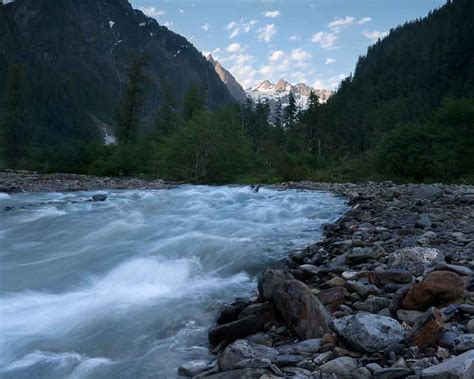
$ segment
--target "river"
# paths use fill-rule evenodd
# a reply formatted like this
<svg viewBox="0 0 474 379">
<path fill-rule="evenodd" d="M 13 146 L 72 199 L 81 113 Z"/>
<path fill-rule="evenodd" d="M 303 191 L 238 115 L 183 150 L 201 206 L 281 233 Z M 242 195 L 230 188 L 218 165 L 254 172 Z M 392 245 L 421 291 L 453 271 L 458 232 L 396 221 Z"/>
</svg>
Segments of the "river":
<svg viewBox="0 0 474 379">
<path fill-rule="evenodd" d="M 263 188 L 257 193 L 252 193 L 248 187 L 218 187 L 186 185 L 157 191 L 123 190 L 65 193 L 25 193 L 12 195 L 0 194 L 0 377 L 8 378 L 174 378 L 179 365 L 189 360 L 210 357 L 207 348 L 207 329 L 213 324 L 220 305 L 235 298 L 255 294 L 257 275 L 271 263 L 286 256 L 292 250 L 303 247 L 321 238 L 321 225 L 336 220 L 347 207 L 342 199 L 325 192 L 289 190 L 280 191 Z M 90 202 L 92 194 L 104 192 L 109 198 L 103 202 Z"/>
</svg>

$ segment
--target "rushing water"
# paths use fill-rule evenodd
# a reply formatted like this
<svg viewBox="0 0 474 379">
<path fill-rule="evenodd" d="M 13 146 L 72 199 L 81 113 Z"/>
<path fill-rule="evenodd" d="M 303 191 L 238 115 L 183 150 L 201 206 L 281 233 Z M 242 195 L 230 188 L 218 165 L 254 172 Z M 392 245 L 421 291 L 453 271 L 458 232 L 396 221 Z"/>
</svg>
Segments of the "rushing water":
<svg viewBox="0 0 474 379">
<path fill-rule="evenodd" d="M 344 202 L 328 193 L 290 190 L 278 191 L 262 189 L 257 194 L 244 187 L 182 186 L 171 190 L 149 191 L 107 191 L 107 202 L 89 202 L 92 192 L 0 195 L 0 377 L 5 378 L 174 378 L 179 365 L 188 360 L 208 357 L 207 344 L 207 329 L 213 324 L 219 305 L 236 297 L 250 295 L 255 292 L 257 275 L 266 265 L 285 256 L 289 251 L 307 245 L 321 236 L 321 225 L 335 220 L 345 208 Z M 14 210 L 3 210 L 11 205 Z"/>
</svg>

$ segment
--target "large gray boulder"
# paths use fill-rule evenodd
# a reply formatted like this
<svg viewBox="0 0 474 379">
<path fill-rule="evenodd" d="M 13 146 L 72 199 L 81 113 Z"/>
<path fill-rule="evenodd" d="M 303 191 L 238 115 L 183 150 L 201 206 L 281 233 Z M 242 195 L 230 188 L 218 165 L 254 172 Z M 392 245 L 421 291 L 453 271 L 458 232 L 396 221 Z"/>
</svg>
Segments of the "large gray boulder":
<svg viewBox="0 0 474 379">
<path fill-rule="evenodd" d="M 238 363 L 245 360 L 262 359 L 269 359 L 270 361 L 280 353 L 276 350 L 266 346 L 253 343 L 246 340 L 238 340 L 225 348 L 218 361 L 219 366 L 222 371 L 229 371 L 238 367 Z"/>
<path fill-rule="evenodd" d="M 462 354 L 447 360 L 437 365 L 424 369 L 421 373 L 421 379 L 470 379 L 474 378 L 474 350 L 470 350 Z"/>
<path fill-rule="evenodd" d="M 284 281 L 275 291 L 274 296 L 274 301 L 275 305 L 280 312 L 287 325 L 300 339 L 304 340 L 321 337 L 329 330 L 329 326 L 331 319 L 331 315 L 325 307 L 311 291 L 307 285 L 297 280 Z"/>
<path fill-rule="evenodd" d="M 333 321 L 331 325 L 335 332 L 349 345 L 358 350 L 365 352 L 376 352 L 381 351 L 389 345 L 400 341 L 404 338 L 405 332 L 403 328 L 398 321 L 393 318 L 362 312 L 354 315 L 343 317 Z"/>
</svg>

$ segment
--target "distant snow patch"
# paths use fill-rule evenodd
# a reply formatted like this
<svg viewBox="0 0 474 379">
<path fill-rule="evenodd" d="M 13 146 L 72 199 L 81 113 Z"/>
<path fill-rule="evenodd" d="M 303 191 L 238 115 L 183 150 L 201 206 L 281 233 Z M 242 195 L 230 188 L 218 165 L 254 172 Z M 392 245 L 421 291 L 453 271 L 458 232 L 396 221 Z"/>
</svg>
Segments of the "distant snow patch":
<svg viewBox="0 0 474 379">
<path fill-rule="evenodd" d="M 109 25 L 111 29 L 114 25 L 116 23 L 113 21 L 109 21 Z"/>
<path fill-rule="evenodd" d="M 174 58 L 178 56 L 180 54 L 181 50 L 180 48 L 173 56 Z"/>
<path fill-rule="evenodd" d="M 3 0 L 3 5 L 8 5 L 6 4 L 12 3 L 15 1 L 13 0 Z"/>
<path fill-rule="evenodd" d="M 142 22 L 138 25 L 141 27 L 145 26 L 146 24 L 146 22 Z"/>
</svg>

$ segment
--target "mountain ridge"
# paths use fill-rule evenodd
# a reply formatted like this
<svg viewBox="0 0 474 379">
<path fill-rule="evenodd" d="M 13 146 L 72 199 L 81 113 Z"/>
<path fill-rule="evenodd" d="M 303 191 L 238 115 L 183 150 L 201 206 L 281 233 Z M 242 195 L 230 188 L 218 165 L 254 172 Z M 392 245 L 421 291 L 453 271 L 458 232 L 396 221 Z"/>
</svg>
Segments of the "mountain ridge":
<svg viewBox="0 0 474 379">
<path fill-rule="evenodd" d="M 80 2 L 69 0 L 45 0 L 38 2 L 31 0 L 17 0 L 9 4 L 0 6 L 0 82 L 5 83 L 9 66 L 20 62 L 26 67 L 31 93 L 32 116 L 36 125 L 41 125 L 41 133 L 48 136 L 47 140 L 54 140 L 53 144 L 60 143 L 65 139 L 92 140 L 98 138 L 96 118 L 109 125 L 114 125 L 117 104 L 126 84 L 129 68 L 138 55 L 148 55 L 149 62 L 146 72 L 148 83 L 142 110 L 142 119 L 146 128 L 152 127 L 156 110 L 161 104 L 166 87 L 172 87 L 177 104 L 181 103 L 187 90 L 192 86 L 204 83 L 207 88 L 209 108 L 213 109 L 221 105 L 235 102 L 230 93 L 203 56 L 188 40 L 161 25 L 154 19 L 133 8 L 127 0 L 84 0 Z M 1 97 L 4 86 L 0 86 Z"/>
</svg>

